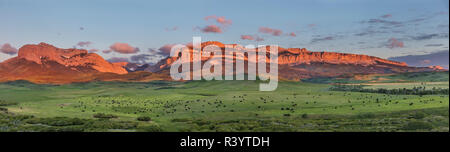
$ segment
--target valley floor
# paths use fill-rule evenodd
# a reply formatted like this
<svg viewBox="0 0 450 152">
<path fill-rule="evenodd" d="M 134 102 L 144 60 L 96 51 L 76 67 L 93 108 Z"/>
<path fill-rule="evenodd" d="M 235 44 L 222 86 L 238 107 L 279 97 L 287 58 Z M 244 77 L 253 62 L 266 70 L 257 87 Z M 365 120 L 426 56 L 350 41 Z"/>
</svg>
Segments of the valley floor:
<svg viewBox="0 0 450 152">
<path fill-rule="evenodd" d="M 272 92 L 258 92 L 259 81 L 209 81 L 175 82 L 156 81 L 144 83 L 108 82 L 79 83 L 66 85 L 38 85 L 20 81 L 0 84 L 0 132 L 7 131 L 176 131 L 281 131 L 323 131 L 327 132 L 342 131 L 436 131 L 449 132 L 449 94 L 429 95 L 401 95 L 338 91 L 329 91 L 331 85 L 325 84 L 294 82 L 280 82 L 277 90 Z"/>
</svg>

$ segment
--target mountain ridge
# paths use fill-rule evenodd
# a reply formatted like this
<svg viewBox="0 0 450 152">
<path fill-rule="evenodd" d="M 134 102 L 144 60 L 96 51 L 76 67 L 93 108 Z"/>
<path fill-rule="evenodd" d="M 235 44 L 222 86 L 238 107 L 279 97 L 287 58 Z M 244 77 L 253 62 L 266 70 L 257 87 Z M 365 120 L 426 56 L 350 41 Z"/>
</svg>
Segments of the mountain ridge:
<svg viewBox="0 0 450 152">
<path fill-rule="evenodd" d="M 36 83 L 66 83 L 96 81 L 141 81 L 164 80 L 171 80 L 168 71 L 171 64 L 179 58 L 177 57 L 167 57 L 161 60 L 156 65 L 150 65 L 138 66 L 137 64 L 124 62 L 118 63 L 111 63 L 103 59 L 100 55 L 81 49 L 61 49 L 46 43 L 35 44 L 27 44 L 20 48 L 17 56 L 0 63 L 0 82 L 20 80 L 27 80 Z M 279 71 L 280 79 L 291 80 L 299 80 L 307 78 L 320 77 L 336 77 L 344 75 L 361 74 L 390 73 L 434 71 L 442 70 L 435 67 L 409 67 L 406 63 L 393 61 L 372 56 L 356 54 L 329 52 L 313 52 L 303 48 L 286 48 L 278 47 L 279 57 Z M 235 44 L 228 45 L 215 41 L 208 41 L 201 44 L 202 51 L 205 46 L 213 44 L 219 47 L 224 51 L 225 47 L 233 47 L 239 49 L 244 49 L 240 46 Z M 245 63 L 252 62 L 256 62 L 246 56 L 242 57 L 231 56 L 223 54 L 221 57 L 225 60 L 244 60 Z M 202 63 L 213 57 L 201 57 Z M 188 46 L 192 51 L 192 45 Z"/>
</svg>

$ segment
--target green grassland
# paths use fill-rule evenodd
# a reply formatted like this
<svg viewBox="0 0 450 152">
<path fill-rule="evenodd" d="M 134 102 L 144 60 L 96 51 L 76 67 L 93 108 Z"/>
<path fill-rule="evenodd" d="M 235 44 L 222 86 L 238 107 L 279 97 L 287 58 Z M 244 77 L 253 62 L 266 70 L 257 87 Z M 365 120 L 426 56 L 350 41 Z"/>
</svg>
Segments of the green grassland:
<svg viewBox="0 0 450 152">
<path fill-rule="evenodd" d="M 258 88 L 261 81 L 209 81 L 169 82 L 157 81 L 144 83 L 106 82 L 79 83 L 64 85 L 39 85 L 21 81 L 0 84 L 0 131 L 251 131 L 398 131 L 449 131 L 449 95 L 396 95 L 373 93 L 330 91 L 331 84 L 303 82 L 280 82 L 277 90 L 272 92 L 259 92 Z M 445 77 L 441 83 L 448 85 L 448 73 L 419 74 L 413 78 L 415 82 L 430 82 L 438 77 Z M 380 85 L 376 87 L 397 88 L 405 87 L 403 83 L 398 84 Z M 407 74 L 396 76 L 390 75 L 390 80 L 409 78 Z M 439 87 L 445 88 L 444 85 L 435 86 L 435 83 L 420 83 L 421 86 Z"/>
</svg>

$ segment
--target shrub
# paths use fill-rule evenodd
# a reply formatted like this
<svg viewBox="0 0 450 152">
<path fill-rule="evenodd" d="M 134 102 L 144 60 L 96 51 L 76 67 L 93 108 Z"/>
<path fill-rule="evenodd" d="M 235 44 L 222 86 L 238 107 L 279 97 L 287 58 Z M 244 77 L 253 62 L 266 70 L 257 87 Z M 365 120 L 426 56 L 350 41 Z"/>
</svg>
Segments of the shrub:
<svg viewBox="0 0 450 152">
<path fill-rule="evenodd" d="M 412 117 L 416 119 L 422 119 L 427 116 L 426 115 L 424 112 L 423 112 L 417 112 L 413 114 Z"/>
<path fill-rule="evenodd" d="M 77 118 L 58 117 L 53 117 L 55 118 L 35 118 L 27 120 L 26 122 L 30 124 L 45 124 L 51 126 L 68 126 L 77 125 L 81 125 L 85 124 L 86 120 L 81 119 Z"/>
<path fill-rule="evenodd" d="M 151 121 L 152 120 L 151 117 L 145 116 L 141 116 L 136 119 L 139 121 Z"/>
<path fill-rule="evenodd" d="M 184 122 L 193 121 L 191 119 L 187 118 L 174 118 L 176 119 L 172 119 L 171 122 Z"/>
<path fill-rule="evenodd" d="M 106 119 L 104 120 L 92 121 L 91 123 L 84 125 L 87 127 L 85 128 L 96 129 L 129 129 L 133 129 L 137 127 L 137 123 L 136 122 L 120 121 L 114 121 L 106 120 Z"/>
<path fill-rule="evenodd" d="M 300 116 L 305 119 L 308 118 L 308 114 L 305 113 Z"/>
<path fill-rule="evenodd" d="M 357 118 L 364 119 L 371 119 L 376 117 L 375 114 L 371 113 L 361 113 L 363 114 L 359 114 L 358 113 Z"/>
<path fill-rule="evenodd" d="M 97 113 L 98 114 L 94 114 L 93 117 L 96 118 L 109 119 L 114 118 L 118 118 L 118 116 L 111 114 Z"/>
<path fill-rule="evenodd" d="M 19 103 L 13 102 L 12 102 L 0 100 L 0 106 L 5 106 L 16 105 Z"/>
<path fill-rule="evenodd" d="M 150 125 L 142 126 L 138 126 L 138 131 L 143 132 L 161 132 L 162 130 L 160 126 L 156 124 L 152 124 Z"/>
<path fill-rule="evenodd" d="M 414 122 L 410 122 L 403 127 L 404 130 L 431 130 L 433 128 L 431 124 L 429 123 L 418 121 L 412 121 Z"/>
</svg>

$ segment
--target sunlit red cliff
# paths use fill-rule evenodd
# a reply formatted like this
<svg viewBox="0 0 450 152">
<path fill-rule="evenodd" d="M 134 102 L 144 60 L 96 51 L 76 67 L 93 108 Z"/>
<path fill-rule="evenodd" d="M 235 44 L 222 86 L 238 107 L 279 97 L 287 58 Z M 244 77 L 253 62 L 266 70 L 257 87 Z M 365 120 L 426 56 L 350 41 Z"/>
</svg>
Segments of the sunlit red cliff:
<svg viewBox="0 0 450 152">
<path fill-rule="evenodd" d="M 78 49 L 61 49 L 45 43 L 41 43 L 36 45 L 25 45 L 19 49 L 18 56 L 12 58 L 0 63 L 0 82 L 19 80 L 27 80 L 36 83 L 66 83 L 96 81 L 140 81 L 163 80 L 171 80 L 168 71 L 170 65 L 178 58 L 174 57 L 168 57 L 151 66 L 145 66 L 139 70 L 131 70 L 129 68 L 136 69 L 136 64 L 126 63 L 110 63 L 97 54 Z M 320 77 L 335 77 L 345 75 L 360 74 L 418 72 L 427 71 L 438 71 L 443 69 L 436 67 L 409 67 L 404 63 L 392 61 L 376 57 L 364 55 L 329 52 L 313 52 L 303 48 L 287 48 L 278 47 L 278 53 L 279 73 L 280 79 L 293 80 L 299 80 L 307 78 Z M 225 47 L 233 47 L 239 49 L 246 49 L 237 45 L 226 45 L 222 43 L 214 41 L 201 43 L 202 48 L 208 45 L 213 44 L 219 47 L 224 51 Z M 256 61 L 249 60 L 247 55 L 240 59 L 235 56 L 223 55 L 221 57 L 225 60 L 243 60 L 247 63 Z M 203 62 L 211 58 L 202 58 Z M 193 46 L 189 46 L 191 50 Z"/>
</svg>

